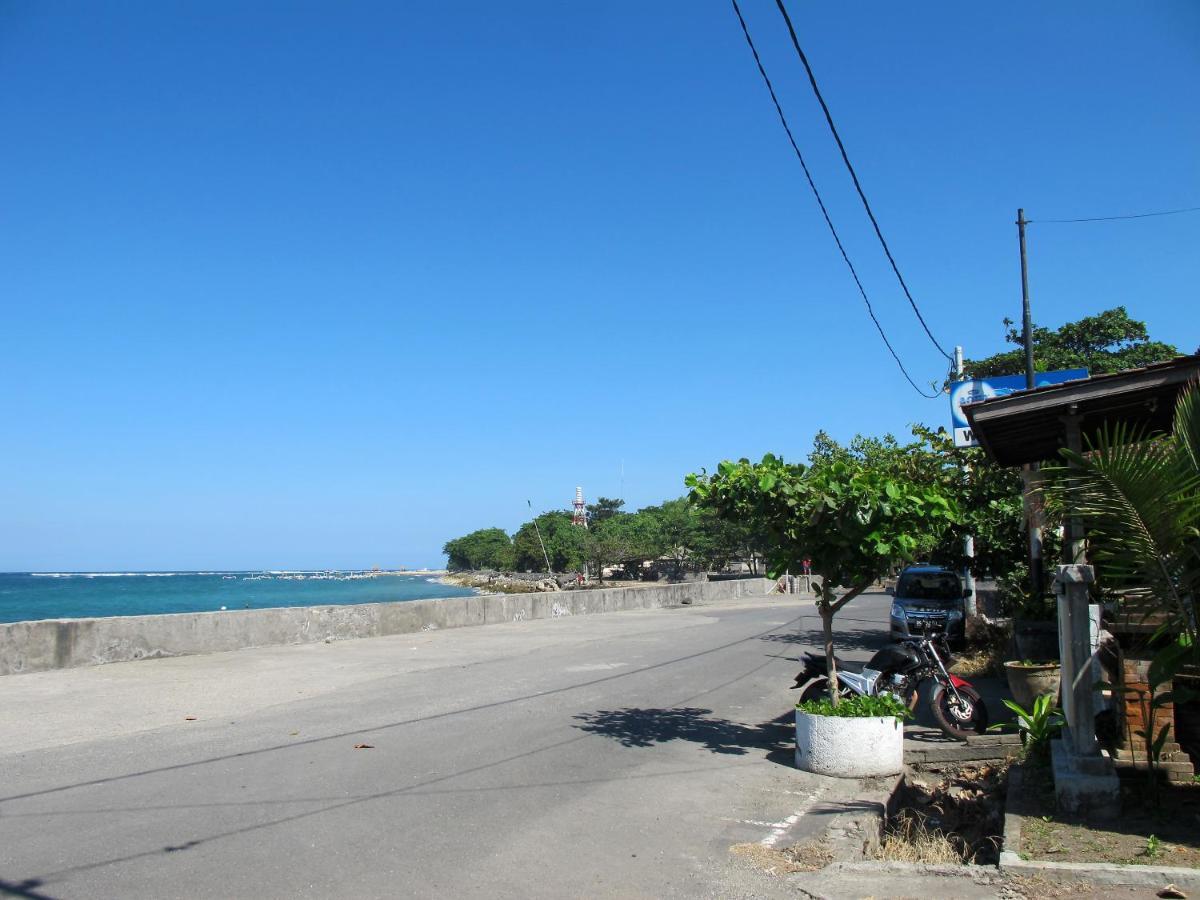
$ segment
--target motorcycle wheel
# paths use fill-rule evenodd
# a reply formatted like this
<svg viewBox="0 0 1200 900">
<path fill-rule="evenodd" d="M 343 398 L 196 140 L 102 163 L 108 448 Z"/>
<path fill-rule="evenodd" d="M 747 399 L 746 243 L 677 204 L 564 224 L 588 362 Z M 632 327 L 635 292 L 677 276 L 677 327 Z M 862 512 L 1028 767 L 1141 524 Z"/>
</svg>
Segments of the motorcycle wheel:
<svg viewBox="0 0 1200 900">
<path fill-rule="evenodd" d="M 956 705 L 952 693 L 939 684 L 935 688 L 930 700 L 932 714 L 940 729 L 948 736 L 958 740 L 965 740 L 971 735 L 985 733 L 988 723 L 988 715 L 985 704 L 977 691 L 968 687 L 958 687 L 958 693 L 964 705 Z"/>
</svg>

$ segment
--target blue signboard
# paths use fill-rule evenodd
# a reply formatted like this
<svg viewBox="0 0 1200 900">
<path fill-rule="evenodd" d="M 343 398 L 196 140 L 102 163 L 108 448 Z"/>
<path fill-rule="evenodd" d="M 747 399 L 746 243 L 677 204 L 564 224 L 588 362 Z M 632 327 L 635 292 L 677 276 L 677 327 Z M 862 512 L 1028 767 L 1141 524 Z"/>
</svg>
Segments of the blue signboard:
<svg viewBox="0 0 1200 900">
<path fill-rule="evenodd" d="M 955 447 L 978 446 L 962 409 L 963 405 L 1009 394 L 1026 389 L 1026 376 L 1022 375 L 991 376 L 981 379 L 952 382 L 950 386 L 950 396 Z M 1035 373 L 1035 387 L 1088 378 L 1088 369 L 1074 369 Z"/>
</svg>

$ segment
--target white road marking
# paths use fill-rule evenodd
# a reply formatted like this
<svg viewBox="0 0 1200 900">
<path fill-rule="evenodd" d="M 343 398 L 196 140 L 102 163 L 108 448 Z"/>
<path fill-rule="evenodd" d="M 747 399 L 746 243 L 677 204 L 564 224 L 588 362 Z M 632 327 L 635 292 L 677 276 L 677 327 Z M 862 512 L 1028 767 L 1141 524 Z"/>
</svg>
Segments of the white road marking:
<svg viewBox="0 0 1200 900">
<path fill-rule="evenodd" d="M 571 672 L 579 672 L 606 671 L 622 667 L 628 666 L 628 663 L 620 662 L 615 662 L 611 663 L 605 663 L 587 664 L 568 667 L 564 671 Z"/>
<path fill-rule="evenodd" d="M 801 810 L 790 815 L 780 822 L 772 823 L 747 822 L 747 823 L 769 828 L 770 832 L 760 840 L 761 846 L 772 847 L 787 834 L 791 827 L 795 825 L 824 791 L 823 787 L 818 787 L 810 792 L 805 793 L 796 791 L 784 790 L 783 793 L 793 795 L 803 796 L 807 802 Z"/>
</svg>

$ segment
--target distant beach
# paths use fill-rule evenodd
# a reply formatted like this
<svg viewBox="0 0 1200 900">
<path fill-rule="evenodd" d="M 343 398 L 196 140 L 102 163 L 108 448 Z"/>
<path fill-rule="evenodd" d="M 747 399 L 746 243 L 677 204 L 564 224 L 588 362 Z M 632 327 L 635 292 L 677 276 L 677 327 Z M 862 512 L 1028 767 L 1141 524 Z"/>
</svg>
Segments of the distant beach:
<svg viewBox="0 0 1200 900">
<path fill-rule="evenodd" d="M 72 572 L 0 573 L 0 623 L 46 619 L 145 615 L 304 606 L 341 605 L 464 596 L 476 593 L 473 589 L 440 581 L 445 570 L 369 570 L 146 572 Z"/>
</svg>

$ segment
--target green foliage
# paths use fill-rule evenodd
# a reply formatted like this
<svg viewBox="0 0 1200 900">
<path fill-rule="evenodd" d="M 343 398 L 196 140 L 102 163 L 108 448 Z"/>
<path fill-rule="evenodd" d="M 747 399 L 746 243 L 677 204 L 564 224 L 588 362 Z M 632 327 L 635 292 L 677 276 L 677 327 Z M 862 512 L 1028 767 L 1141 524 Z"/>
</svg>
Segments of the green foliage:
<svg viewBox="0 0 1200 900">
<path fill-rule="evenodd" d="M 586 529 L 573 524 L 570 512 L 553 510 L 540 515 L 521 526 L 511 540 L 500 528 L 483 529 L 445 543 L 449 569 L 513 569 L 521 571 L 542 571 L 547 567 L 538 537 L 539 528 L 554 572 L 581 571 L 587 563 L 597 575 L 606 567 L 620 565 L 637 578 L 648 561 L 671 559 L 676 573 L 687 567 L 721 568 L 733 560 L 752 559 L 760 552 L 761 540 L 751 527 L 722 519 L 710 509 L 697 508 L 684 497 L 629 513 L 622 511 L 624 500 L 600 497 L 596 504 L 589 506 L 590 522 Z"/>
<path fill-rule="evenodd" d="M 818 607 L 824 628 L 831 700 L 837 706 L 838 696 L 831 621 L 838 610 L 898 564 L 914 560 L 937 546 L 947 529 L 960 521 L 958 506 L 939 483 L 916 478 L 891 466 L 836 452 L 814 460 L 813 465 L 789 464 L 769 453 L 759 463 L 722 461 L 714 473 L 689 474 L 686 479 L 693 502 L 728 520 L 744 524 L 762 537 L 771 577 L 777 577 L 789 569 L 799 571 L 803 559 L 810 559 L 819 584 Z M 834 586 L 845 586 L 845 592 L 836 597 Z"/>
<path fill-rule="evenodd" d="M 487 569 L 506 570 L 512 567 L 514 556 L 512 542 L 505 531 L 499 528 L 488 528 L 475 531 L 465 536 L 448 541 L 442 549 L 448 558 L 448 568 L 452 570 L 470 570 Z"/>
<path fill-rule="evenodd" d="M 810 466 L 788 463 L 769 453 L 759 463 L 722 461 L 713 475 L 703 473 L 686 476 L 693 502 L 713 510 L 721 517 L 755 526 L 764 536 L 770 575 L 776 577 L 789 569 L 799 570 L 801 561 L 807 557 L 826 586 L 845 585 L 858 593 L 898 563 L 909 561 L 932 550 L 947 527 L 958 521 L 958 507 L 937 483 L 922 483 L 862 461 L 838 459 Z"/>
<path fill-rule="evenodd" d="M 1162 851 L 1162 841 L 1153 834 L 1146 839 L 1145 847 L 1143 851 L 1143 855 L 1150 858 L 1155 858 L 1161 855 Z"/>
<path fill-rule="evenodd" d="M 1059 731 L 1066 722 L 1056 705 L 1056 699 L 1051 695 L 1043 695 L 1036 698 L 1028 711 L 1014 701 L 1005 699 L 1004 704 L 1017 716 L 1017 726 L 1020 732 L 1026 756 L 1031 759 L 1043 759 L 1049 751 L 1049 742 Z M 1007 722 L 989 727 L 988 731 L 997 731 L 1011 727 Z"/>
<path fill-rule="evenodd" d="M 1055 330 L 1035 326 L 1032 330 L 1035 365 L 1039 372 L 1084 367 L 1094 374 L 1109 373 L 1167 360 L 1179 355 L 1178 349 L 1172 345 L 1150 340 L 1145 323 L 1130 319 L 1123 305 L 1096 315 L 1065 324 Z M 981 360 L 964 360 L 964 368 L 968 377 L 1021 374 L 1025 369 L 1022 331 L 1010 320 L 1005 319 L 1006 341 L 1020 349 L 1000 353 Z"/>
<path fill-rule="evenodd" d="M 1159 637 L 1183 636 L 1177 652 L 1194 663 L 1200 663 L 1197 623 L 1200 612 L 1200 386 L 1192 384 L 1180 393 L 1171 435 L 1148 435 L 1139 429 L 1120 425 L 1102 434 L 1084 455 L 1062 450 L 1069 465 L 1044 468 L 1051 478 L 1046 487 L 1047 504 L 1061 512 L 1070 508 L 1087 530 L 1090 557 L 1102 582 L 1131 608 L 1166 617 Z"/>
<path fill-rule="evenodd" d="M 589 525 L 594 525 L 621 513 L 621 509 L 624 505 L 625 500 L 603 497 L 598 497 L 596 503 L 585 506 L 588 517 Z"/>
<path fill-rule="evenodd" d="M 828 697 L 796 704 L 796 709 L 812 715 L 861 718 L 892 716 L 901 720 L 911 717 L 912 712 L 899 698 L 892 694 L 886 693 L 877 695 L 853 695 L 845 698 L 835 705 Z"/>
<path fill-rule="evenodd" d="M 1057 613 L 1056 599 L 1051 585 L 1046 585 L 1040 593 L 1033 591 L 1029 576 L 1029 567 L 1025 561 L 1013 563 L 1008 572 L 997 579 L 997 585 L 1001 607 L 1004 613 L 1016 619 L 1039 621 L 1055 620 Z M 1047 558 L 1055 558 L 1052 553 Z"/>
<path fill-rule="evenodd" d="M 839 461 L 852 465 L 863 465 L 916 483 L 934 485 L 955 502 L 960 514 L 956 522 L 944 530 L 925 556 L 929 561 L 961 570 L 968 563 L 963 554 L 963 536 L 974 535 L 975 553 L 971 566 L 976 575 L 1012 572 L 1024 555 L 1022 485 L 1019 470 L 997 466 L 989 461 L 980 448 L 956 448 L 949 434 L 918 425 L 912 427 L 913 441 L 901 443 L 889 433 L 880 438 L 857 436 L 845 447 L 821 431 L 815 438 L 810 464 L 817 466 Z"/>
<path fill-rule="evenodd" d="M 514 568 L 519 571 L 545 571 L 546 565 L 538 535 L 539 528 L 553 572 L 568 572 L 582 570 L 586 557 L 586 530 L 572 524 L 572 515 L 564 511 L 550 511 L 536 517 L 537 528 L 532 521 L 523 524 L 513 537 L 514 559 Z"/>
</svg>

